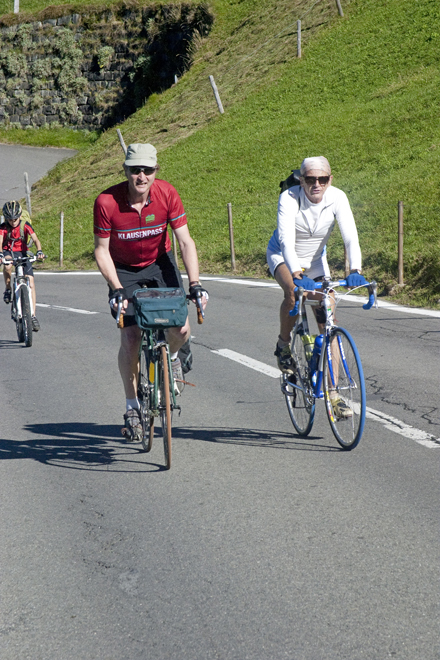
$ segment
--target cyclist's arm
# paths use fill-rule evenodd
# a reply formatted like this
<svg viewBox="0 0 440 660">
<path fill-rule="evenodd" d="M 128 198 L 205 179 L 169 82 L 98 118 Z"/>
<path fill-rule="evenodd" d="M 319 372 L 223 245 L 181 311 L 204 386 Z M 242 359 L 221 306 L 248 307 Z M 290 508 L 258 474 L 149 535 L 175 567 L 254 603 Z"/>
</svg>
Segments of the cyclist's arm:
<svg viewBox="0 0 440 660">
<path fill-rule="evenodd" d="M 101 273 L 111 288 L 113 290 L 123 288 L 118 276 L 116 270 L 113 260 L 110 254 L 109 248 L 110 238 L 105 238 L 95 235 L 95 259 Z"/>
<path fill-rule="evenodd" d="M 337 202 L 335 206 L 335 216 L 337 220 L 343 241 L 347 251 L 351 271 L 357 271 L 361 272 L 362 266 L 362 261 L 357 229 L 348 199 L 343 191 L 339 191 Z"/>
<path fill-rule="evenodd" d="M 41 244 L 35 232 L 34 232 L 30 234 L 30 237 L 35 244 L 37 248 L 37 251 L 42 252 L 42 249 Z"/>
<path fill-rule="evenodd" d="M 301 273 L 301 267 L 299 258 L 296 249 L 296 231 L 295 222 L 299 209 L 298 201 L 291 191 L 286 191 L 280 195 L 278 204 L 277 221 L 278 237 L 281 250 L 285 263 L 293 275 Z"/>
<path fill-rule="evenodd" d="M 183 261 L 190 283 L 199 281 L 199 269 L 197 251 L 194 241 L 190 235 L 189 230 L 187 225 L 184 225 L 174 230 L 175 235 L 178 241 Z"/>
</svg>

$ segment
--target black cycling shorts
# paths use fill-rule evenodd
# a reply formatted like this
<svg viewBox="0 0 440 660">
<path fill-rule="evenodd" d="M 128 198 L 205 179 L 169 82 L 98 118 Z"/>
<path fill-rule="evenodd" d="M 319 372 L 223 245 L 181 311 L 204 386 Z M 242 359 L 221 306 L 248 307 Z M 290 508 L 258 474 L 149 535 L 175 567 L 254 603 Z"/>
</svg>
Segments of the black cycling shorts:
<svg viewBox="0 0 440 660">
<path fill-rule="evenodd" d="M 23 265 L 23 271 L 25 276 L 33 276 L 33 269 L 32 265 L 33 264 L 28 261 Z M 15 251 L 13 253 L 15 257 L 22 257 L 27 255 L 27 252 L 23 252 Z M 4 256 L 8 258 L 12 258 L 12 254 L 11 251 L 4 251 Z"/>
<path fill-rule="evenodd" d="M 117 273 L 120 281 L 126 292 L 129 302 L 124 318 L 124 327 L 136 325 L 133 306 L 131 301 L 133 292 L 144 284 L 147 284 L 148 288 L 161 288 L 166 287 L 175 288 L 179 287 L 184 288 L 182 278 L 176 264 L 173 253 L 171 251 L 162 255 L 152 264 L 144 268 L 137 268 L 115 262 Z M 112 309 L 111 312 L 114 318 L 116 318 L 116 311 Z M 109 286 L 109 298 L 112 291 Z"/>
</svg>

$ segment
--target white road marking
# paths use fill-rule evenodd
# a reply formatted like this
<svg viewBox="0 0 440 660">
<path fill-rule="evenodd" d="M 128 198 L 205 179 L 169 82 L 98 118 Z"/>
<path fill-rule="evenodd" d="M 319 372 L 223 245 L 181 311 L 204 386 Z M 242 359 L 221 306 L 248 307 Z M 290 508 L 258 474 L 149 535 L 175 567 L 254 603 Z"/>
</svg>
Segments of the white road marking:
<svg viewBox="0 0 440 660">
<path fill-rule="evenodd" d="M 273 378 L 280 378 L 280 372 L 278 369 L 256 360 L 228 349 L 221 349 L 219 350 L 212 350 L 213 353 L 228 358 L 241 364 Z"/>
<path fill-rule="evenodd" d="M 433 435 L 417 429 L 393 417 L 369 407 L 366 407 L 366 417 L 384 425 L 386 429 L 410 439 L 428 448 L 440 448 L 440 438 L 436 438 Z M 248 367 L 273 378 L 280 378 L 280 371 L 273 367 L 249 357 L 228 349 L 220 349 L 218 350 L 211 350 L 212 353 L 222 356 Z"/>
<path fill-rule="evenodd" d="M 417 429 L 393 417 L 381 412 L 368 407 L 366 409 L 366 416 L 369 418 L 382 423 L 389 430 L 411 439 L 424 446 L 431 448 L 440 448 L 440 438 L 436 438 L 433 435 Z"/>
<path fill-rule="evenodd" d="M 93 311 L 84 310 L 73 308 L 61 306 L 46 304 L 41 303 L 37 303 L 36 306 L 39 307 L 55 309 L 59 310 L 72 312 L 82 314 L 91 315 L 95 314 L 99 314 L 99 312 Z"/>
</svg>

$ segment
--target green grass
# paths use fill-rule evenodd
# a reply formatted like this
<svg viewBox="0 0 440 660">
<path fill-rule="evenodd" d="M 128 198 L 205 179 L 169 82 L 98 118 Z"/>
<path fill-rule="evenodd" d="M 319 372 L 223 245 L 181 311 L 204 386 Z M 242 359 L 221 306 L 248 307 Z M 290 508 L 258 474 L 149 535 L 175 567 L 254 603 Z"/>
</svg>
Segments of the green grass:
<svg viewBox="0 0 440 660">
<path fill-rule="evenodd" d="M 437 0 L 355 0 L 343 2 L 345 18 L 338 17 L 335 2 L 320 2 L 305 16 L 312 2 L 279 0 L 216 0 L 211 3 L 217 19 L 212 34 L 200 44 L 192 68 L 174 88 L 152 98 L 120 127 L 126 142 L 150 141 L 158 147 L 162 176 L 176 186 L 184 201 L 204 272 L 223 273 L 230 269 L 227 203 L 232 202 L 238 273 L 245 275 L 266 275 L 265 248 L 276 223 L 278 184 L 305 156 L 325 154 L 333 166 L 334 184 L 348 193 L 358 226 L 366 275 L 377 279 L 383 292 L 397 282 L 397 202 L 404 201 L 404 273 L 407 286 L 395 296 L 399 301 L 439 308 L 440 251 L 438 223 L 439 208 L 440 134 L 439 118 L 440 86 L 440 10 Z M 69 162 L 59 166 L 34 188 L 35 225 L 46 251 L 56 259 L 58 252 L 59 211 L 65 213 L 65 265 L 72 267 L 92 267 L 92 206 L 97 193 L 122 178 L 122 154 L 114 128 Z M 342 273 L 343 253 L 339 232 L 335 229 L 328 251 L 334 275 Z M 211 73 L 215 77 L 226 113 L 219 116 L 207 77 Z M 303 58 L 296 59 L 296 19 L 303 17 Z"/>
<path fill-rule="evenodd" d="M 24 129 L 12 127 L 0 128 L 0 143 L 21 144 L 42 147 L 61 147 L 81 150 L 94 144 L 99 137 L 98 133 L 94 131 L 79 131 L 64 127 L 36 128 L 30 128 Z"/>
</svg>

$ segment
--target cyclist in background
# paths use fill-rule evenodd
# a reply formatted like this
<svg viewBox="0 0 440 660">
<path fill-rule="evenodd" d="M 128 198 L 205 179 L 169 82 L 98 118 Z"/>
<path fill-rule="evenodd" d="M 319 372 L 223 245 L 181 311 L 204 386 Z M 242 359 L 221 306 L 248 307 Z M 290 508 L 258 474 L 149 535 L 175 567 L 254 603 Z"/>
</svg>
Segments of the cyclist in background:
<svg viewBox="0 0 440 660">
<path fill-rule="evenodd" d="M 313 308 L 320 332 L 324 331 L 325 311 L 320 307 L 321 294 L 315 291 L 315 283 L 330 275 L 326 254 L 326 246 L 336 219 L 348 254 L 351 272 L 346 279 L 349 287 L 362 286 L 366 281 L 361 272 L 361 253 L 356 226 L 347 197 L 343 191 L 332 186 L 333 178 L 328 160 L 324 156 L 307 158 L 302 161 L 300 172 L 300 185 L 295 185 L 280 194 L 278 206 L 277 228 L 270 239 L 267 250 L 267 261 L 270 271 L 284 292 L 284 299 L 280 311 L 280 332 L 275 351 L 279 369 L 286 373 L 294 373 L 294 364 L 290 349 L 291 335 L 296 319 L 288 314 L 295 304 L 295 287 L 301 287 L 311 292 L 307 296 L 309 300 L 316 300 L 317 304 Z"/>
<path fill-rule="evenodd" d="M 183 287 L 182 279 L 173 256 L 167 229 L 170 225 L 178 241 L 189 282 L 189 292 L 192 300 L 201 292 L 204 307 L 209 296 L 200 284 L 197 251 L 189 232 L 185 211 L 180 197 L 174 187 L 164 180 L 156 179 L 156 173 L 159 169 L 156 149 L 152 144 L 136 144 L 128 145 L 124 167 L 126 180 L 104 191 L 96 198 L 94 210 L 95 258 L 100 271 L 109 285 L 109 301 L 114 317 L 118 294 L 123 296 L 124 326 L 121 330 L 121 340 L 118 358 L 118 364 L 126 395 L 126 412 L 123 419 L 133 430 L 132 438 L 138 437 L 141 427 L 136 388 L 141 330 L 137 325 L 131 300 L 133 291 L 146 282 L 153 287 Z M 167 329 L 167 340 L 169 344 L 173 374 L 177 387 L 182 388 L 183 374 L 178 352 L 191 335 L 188 319 L 184 327 Z"/>
<path fill-rule="evenodd" d="M 24 211 L 18 201 L 10 201 L 5 203 L 2 210 L 4 221 L 0 226 L 0 265 L 6 257 L 12 258 L 12 250 L 15 256 L 26 256 L 29 239 L 33 241 L 37 248 L 36 258 L 43 260 L 45 256 L 41 248 L 41 244 L 31 224 L 31 220 L 27 211 Z M 11 281 L 12 265 L 3 265 L 3 273 L 5 284 L 5 289 L 3 297 L 5 303 L 9 304 L 12 298 Z M 36 309 L 36 292 L 32 264 L 27 261 L 24 265 L 24 275 L 29 276 L 34 311 Z M 32 318 L 32 330 L 36 332 L 40 330 L 40 325 L 35 315 Z"/>
</svg>

